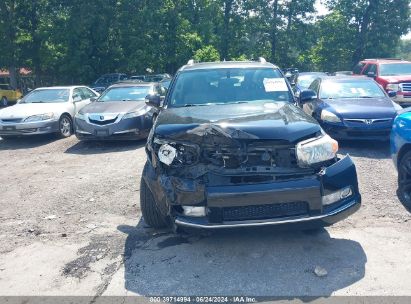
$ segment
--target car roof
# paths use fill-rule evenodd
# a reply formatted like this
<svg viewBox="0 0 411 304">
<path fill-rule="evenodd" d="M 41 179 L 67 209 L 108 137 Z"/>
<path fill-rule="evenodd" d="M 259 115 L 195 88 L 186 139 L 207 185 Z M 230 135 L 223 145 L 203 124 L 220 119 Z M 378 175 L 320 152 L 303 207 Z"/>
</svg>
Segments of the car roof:
<svg viewBox="0 0 411 304">
<path fill-rule="evenodd" d="M 375 82 L 374 79 L 362 75 L 360 76 L 340 75 L 342 76 L 331 76 L 317 77 L 319 78 L 323 81 L 342 82 L 352 82 L 353 80 L 363 82 Z"/>
<path fill-rule="evenodd" d="M 143 87 L 152 86 L 158 83 L 152 82 L 135 82 L 137 83 L 129 82 L 123 82 L 121 83 L 117 83 L 110 86 L 109 88 L 115 88 L 120 87 L 118 88 L 125 87 L 138 87 L 145 86 Z"/>
<path fill-rule="evenodd" d="M 390 63 L 411 63 L 410 61 L 407 61 L 402 59 L 392 58 L 393 59 L 387 58 L 382 58 L 378 59 L 379 58 L 375 59 L 365 59 L 360 62 L 365 63 L 379 63 L 383 64 Z"/>
<path fill-rule="evenodd" d="M 196 63 L 184 65 L 180 70 L 180 71 L 203 70 L 214 69 L 237 68 L 278 68 L 278 67 L 270 63 L 266 62 L 262 63 L 263 62 L 249 61 L 227 61 L 223 62 L 212 62 Z"/>
<path fill-rule="evenodd" d="M 75 86 L 57 86 L 45 87 L 41 87 L 34 89 L 37 90 L 43 90 L 60 89 L 72 89 L 82 87 L 88 87 L 86 86 L 81 85 L 77 85 Z"/>
<path fill-rule="evenodd" d="M 299 76 L 312 75 L 324 75 L 324 76 L 328 74 L 324 72 L 302 72 L 298 74 Z"/>
</svg>

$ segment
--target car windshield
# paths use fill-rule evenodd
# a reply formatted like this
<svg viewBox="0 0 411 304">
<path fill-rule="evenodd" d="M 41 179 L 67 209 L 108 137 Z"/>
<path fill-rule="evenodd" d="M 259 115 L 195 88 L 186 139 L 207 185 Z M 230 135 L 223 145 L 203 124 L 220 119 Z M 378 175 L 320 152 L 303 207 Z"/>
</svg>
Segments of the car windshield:
<svg viewBox="0 0 411 304">
<path fill-rule="evenodd" d="M 383 97 L 385 96 L 381 88 L 373 81 L 324 81 L 321 87 L 320 94 L 320 98 L 325 99 L 353 98 L 366 98 Z"/>
<path fill-rule="evenodd" d="M 406 75 L 411 75 L 411 63 L 393 63 L 391 64 L 381 64 L 380 67 L 380 75 L 383 76 L 387 76 Z"/>
<path fill-rule="evenodd" d="M 102 94 L 98 100 L 99 102 L 118 101 L 140 101 L 145 99 L 148 94 L 152 93 L 152 86 L 132 86 L 130 87 L 120 87 L 112 88 L 106 91 Z"/>
<path fill-rule="evenodd" d="M 303 89 L 307 89 L 311 84 L 319 75 L 299 75 L 298 78 L 297 82 L 300 88 Z"/>
<path fill-rule="evenodd" d="M 67 102 L 69 99 L 70 94 L 70 90 L 68 89 L 39 89 L 33 91 L 25 97 L 21 103 L 56 103 Z"/>
<path fill-rule="evenodd" d="M 172 94 L 168 104 L 172 107 L 177 107 L 218 104 L 241 103 L 266 100 L 271 102 L 284 101 L 288 102 L 292 100 L 292 96 L 284 78 L 278 69 L 270 68 L 221 68 L 223 69 L 197 70 L 184 72 L 179 75 L 173 88 Z"/>
</svg>

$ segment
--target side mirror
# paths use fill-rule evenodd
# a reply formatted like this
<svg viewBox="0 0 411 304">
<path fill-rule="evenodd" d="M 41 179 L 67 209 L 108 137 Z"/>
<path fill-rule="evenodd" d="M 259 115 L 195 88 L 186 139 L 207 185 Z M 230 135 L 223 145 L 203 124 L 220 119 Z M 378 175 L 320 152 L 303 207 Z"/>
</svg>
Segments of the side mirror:
<svg viewBox="0 0 411 304">
<path fill-rule="evenodd" d="M 375 72 L 369 72 L 368 71 L 367 76 L 371 78 L 375 78 L 376 76 Z"/>
<path fill-rule="evenodd" d="M 161 100 L 162 102 L 160 95 L 156 94 L 157 95 L 147 95 L 145 100 L 146 104 L 152 106 L 156 108 L 160 108 L 161 106 Z"/>
<path fill-rule="evenodd" d="M 91 97 L 90 100 L 90 102 L 95 102 L 97 99 L 97 97 Z"/>
<path fill-rule="evenodd" d="M 312 90 L 307 89 L 300 92 L 299 99 L 300 97 L 300 103 L 305 103 L 313 101 L 317 99 L 317 94 Z"/>
<path fill-rule="evenodd" d="M 393 91 L 388 91 L 388 96 L 391 98 L 393 98 L 397 96 L 397 92 Z"/>
<path fill-rule="evenodd" d="M 20 98 L 21 99 L 17 99 L 16 103 L 18 104 L 19 103 L 23 100 Z"/>
</svg>

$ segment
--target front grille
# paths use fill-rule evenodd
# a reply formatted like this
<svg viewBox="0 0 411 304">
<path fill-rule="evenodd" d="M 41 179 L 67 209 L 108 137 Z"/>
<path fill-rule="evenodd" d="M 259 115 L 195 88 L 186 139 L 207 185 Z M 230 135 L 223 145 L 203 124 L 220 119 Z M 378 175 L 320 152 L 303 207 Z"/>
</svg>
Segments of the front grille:
<svg viewBox="0 0 411 304">
<path fill-rule="evenodd" d="M 100 121 L 98 120 L 94 120 L 89 118 L 90 123 L 98 125 L 106 125 L 111 124 L 115 122 L 117 118 L 116 118 L 109 120 Z"/>
<path fill-rule="evenodd" d="M 390 132 L 391 131 L 379 130 L 368 130 L 364 131 L 347 131 L 347 135 L 350 136 L 356 137 L 357 135 L 358 137 L 365 136 L 381 136 L 385 137 L 389 136 Z"/>
<path fill-rule="evenodd" d="M 400 85 L 402 93 L 403 92 L 411 92 L 411 83 L 402 83 Z"/>
<path fill-rule="evenodd" d="M 250 168 L 250 174 L 253 170 L 256 171 L 255 167 L 265 167 L 269 169 L 278 167 L 287 168 L 292 168 L 297 167 L 297 164 L 295 152 L 295 146 L 287 143 L 282 143 L 266 141 L 260 141 L 256 142 L 247 142 L 237 146 L 225 146 L 221 145 L 205 147 L 204 152 L 204 158 L 213 164 L 227 169 Z"/>
<path fill-rule="evenodd" d="M 234 207 L 227 207 L 223 208 L 222 212 L 222 216 L 224 221 L 235 221 L 248 220 L 269 219 L 281 217 L 285 217 L 303 215 L 307 215 L 309 210 L 307 202 L 291 202 L 289 203 L 274 204 L 264 205 L 257 205 Z"/>
<path fill-rule="evenodd" d="M 2 119 L 1 121 L 5 123 L 19 123 L 23 120 L 20 118 L 11 118 L 9 119 Z"/>
<path fill-rule="evenodd" d="M 379 119 L 344 119 L 344 121 L 352 123 L 354 123 L 362 125 L 370 125 L 384 123 L 390 123 L 392 120 L 392 118 L 381 118 Z"/>
</svg>

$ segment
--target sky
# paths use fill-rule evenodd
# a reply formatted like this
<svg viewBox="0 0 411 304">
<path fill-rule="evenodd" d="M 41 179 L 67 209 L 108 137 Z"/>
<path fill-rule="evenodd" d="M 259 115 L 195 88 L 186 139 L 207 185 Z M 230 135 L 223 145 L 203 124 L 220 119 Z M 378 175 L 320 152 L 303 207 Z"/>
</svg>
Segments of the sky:
<svg viewBox="0 0 411 304">
<path fill-rule="evenodd" d="M 328 13 L 329 12 L 325 6 L 321 3 L 321 0 L 316 0 L 316 8 L 318 12 L 318 15 L 324 15 Z M 411 39 L 411 32 L 410 32 L 406 35 L 402 36 L 402 39 Z"/>
</svg>

